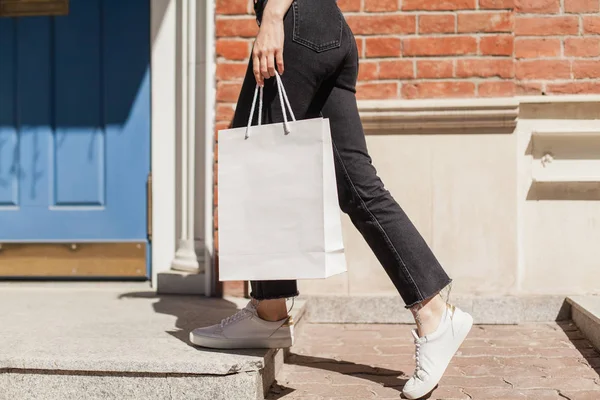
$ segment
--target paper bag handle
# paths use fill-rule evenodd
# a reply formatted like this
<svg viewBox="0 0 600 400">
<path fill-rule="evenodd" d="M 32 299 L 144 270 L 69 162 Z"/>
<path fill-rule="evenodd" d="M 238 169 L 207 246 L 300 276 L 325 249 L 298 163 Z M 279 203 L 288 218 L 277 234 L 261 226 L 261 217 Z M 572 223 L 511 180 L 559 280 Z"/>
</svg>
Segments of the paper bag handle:
<svg viewBox="0 0 600 400">
<path fill-rule="evenodd" d="M 284 130 L 286 135 L 290 133 L 290 132 L 286 110 L 289 111 L 292 121 L 296 121 L 296 119 L 292 109 L 280 76 L 276 70 L 275 76 L 284 122 Z M 249 137 L 249 131 L 256 106 L 257 97 L 259 99 L 258 122 L 259 127 L 262 123 L 263 93 L 263 87 L 260 87 L 257 83 L 255 90 L 248 123 L 246 128 L 245 137 L 247 140 Z"/>
</svg>

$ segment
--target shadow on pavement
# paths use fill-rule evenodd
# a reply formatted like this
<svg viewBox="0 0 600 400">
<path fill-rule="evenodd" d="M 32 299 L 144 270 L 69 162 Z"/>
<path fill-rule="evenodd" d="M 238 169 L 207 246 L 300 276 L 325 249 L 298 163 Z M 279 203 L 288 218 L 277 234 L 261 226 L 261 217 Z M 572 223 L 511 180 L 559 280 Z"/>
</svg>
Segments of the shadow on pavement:
<svg viewBox="0 0 600 400">
<path fill-rule="evenodd" d="M 237 307 L 234 303 L 221 299 L 206 298 L 198 296 L 188 295 L 181 295 L 159 294 L 153 291 L 144 291 L 120 294 L 119 299 L 130 298 L 148 299 L 155 300 L 152 305 L 155 313 L 170 315 L 176 317 L 175 325 L 173 330 L 166 332 L 189 345 L 191 345 L 189 338 L 189 332 L 195 328 L 217 324 L 223 319 L 231 315 L 237 311 Z"/>
<path fill-rule="evenodd" d="M 294 389 L 278 384 L 276 381 L 271 387 L 269 392 L 265 398 L 265 400 L 277 400 L 283 398 L 288 395 L 296 391 Z"/>
<path fill-rule="evenodd" d="M 181 295 L 159 294 L 153 291 L 143 291 L 120 294 L 119 299 L 129 298 L 150 299 L 156 299 L 152 306 L 156 313 L 169 315 L 177 317 L 173 329 L 165 332 L 183 342 L 187 345 L 199 351 L 254 356 L 264 356 L 264 350 L 216 350 L 194 346 L 189 340 L 189 332 L 196 328 L 209 326 L 218 323 L 223 319 L 230 316 L 235 313 L 238 309 L 237 305 L 233 302 L 218 298 L 210 298 L 192 295 Z"/>
<path fill-rule="evenodd" d="M 408 379 L 401 377 L 406 375 L 403 371 L 382 368 L 345 361 L 340 361 L 333 359 L 295 354 L 290 352 L 286 354 L 285 363 L 289 365 L 294 365 L 324 370 L 371 381 L 385 387 L 394 389 L 401 393 L 403 387 Z M 282 398 L 295 390 L 276 383 L 271 390 L 267 399 L 274 400 Z"/>
<path fill-rule="evenodd" d="M 578 350 L 582 357 L 581 362 L 595 370 L 600 375 L 600 351 L 594 348 L 587 338 L 583 335 L 574 322 L 570 321 L 559 321 L 557 323 L 564 332 L 576 349 Z"/>
</svg>

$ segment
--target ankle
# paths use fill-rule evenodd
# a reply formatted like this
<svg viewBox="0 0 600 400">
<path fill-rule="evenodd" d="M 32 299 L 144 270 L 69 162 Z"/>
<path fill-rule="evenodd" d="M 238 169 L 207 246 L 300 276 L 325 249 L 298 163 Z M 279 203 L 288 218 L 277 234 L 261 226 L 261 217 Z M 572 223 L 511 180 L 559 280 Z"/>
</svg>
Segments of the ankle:
<svg viewBox="0 0 600 400">
<path fill-rule="evenodd" d="M 413 314 L 416 322 L 418 332 L 421 337 L 432 333 L 437 330 L 445 314 L 447 306 L 446 302 L 439 296 L 431 298 L 420 304 L 420 306 L 412 309 Z"/>
<path fill-rule="evenodd" d="M 288 316 L 287 307 L 285 299 L 275 299 L 271 300 L 263 300 L 258 302 L 257 307 L 257 313 L 260 318 L 264 320 L 273 322 L 275 321 L 279 321 L 286 318 Z"/>
<path fill-rule="evenodd" d="M 420 319 L 423 322 L 439 322 L 445 311 L 446 307 L 445 305 L 440 307 L 429 307 L 423 308 L 417 311 Z"/>
</svg>

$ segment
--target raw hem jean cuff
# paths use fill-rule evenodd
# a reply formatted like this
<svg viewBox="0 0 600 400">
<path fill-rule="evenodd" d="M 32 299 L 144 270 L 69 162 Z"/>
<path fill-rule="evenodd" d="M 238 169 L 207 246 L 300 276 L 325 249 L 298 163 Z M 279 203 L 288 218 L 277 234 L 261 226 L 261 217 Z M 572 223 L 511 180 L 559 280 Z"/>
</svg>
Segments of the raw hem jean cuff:
<svg viewBox="0 0 600 400">
<path fill-rule="evenodd" d="M 443 284 L 439 290 L 435 291 L 431 294 L 423 296 L 423 298 L 406 305 L 405 307 L 406 309 L 410 309 L 423 302 L 432 298 L 438 294 L 452 283 L 452 279 L 450 279 L 444 284 Z"/>
<path fill-rule="evenodd" d="M 250 294 L 251 298 L 255 299 L 256 300 L 267 300 L 282 299 L 293 298 L 299 296 L 299 292 L 297 291 L 293 294 L 281 295 L 277 295 L 260 297 L 256 297 L 253 292 Z"/>
</svg>

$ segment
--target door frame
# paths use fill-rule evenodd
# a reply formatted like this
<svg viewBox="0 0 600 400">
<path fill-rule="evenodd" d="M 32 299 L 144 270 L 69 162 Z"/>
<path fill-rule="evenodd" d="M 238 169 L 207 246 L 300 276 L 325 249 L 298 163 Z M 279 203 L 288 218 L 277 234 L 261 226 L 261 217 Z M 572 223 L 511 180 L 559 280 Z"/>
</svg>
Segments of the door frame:
<svg viewBox="0 0 600 400">
<path fill-rule="evenodd" d="M 175 254 L 178 235 L 176 228 L 179 209 L 176 199 L 178 177 L 176 156 L 178 152 L 177 129 L 180 113 L 178 109 L 177 90 L 179 68 L 177 47 L 179 38 L 178 33 L 177 3 L 183 0 L 150 0 L 151 30 L 150 34 L 151 46 L 151 160 L 152 182 L 152 208 L 151 212 L 152 234 L 151 275 L 152 287 L 156 289 L 157 274 L 170 271 Z M 204 194 L 204 209 L 195 211 L 204 225 L 204 254 L 198 254 L 199 260 L 203 260 L 205 279 L 204 295 L 211 295 L 213 284 L 213 167 L 215 100 L 215 64 L 214 60 L 215 34 L 214 20 L 215 14 L 214 0 L 199 3 L 197 14 L 198 35 L 188 39 L 194 42 L 201 41 L 197 57 L 197 67 L 198 75 L 196 92 L 204 96 L 198 96 L 198 114 L 201 119 L 196 125 L 203 128 L 204 135 L 197 134 L 197 139 L 203 146 L 204 154 L 197 157 L 197 162 L 203 162 L 204 178 L 196 180 L 204 183 L 202 188 L 186 188 Z"/>
</svg>

